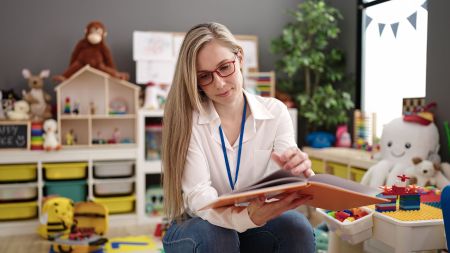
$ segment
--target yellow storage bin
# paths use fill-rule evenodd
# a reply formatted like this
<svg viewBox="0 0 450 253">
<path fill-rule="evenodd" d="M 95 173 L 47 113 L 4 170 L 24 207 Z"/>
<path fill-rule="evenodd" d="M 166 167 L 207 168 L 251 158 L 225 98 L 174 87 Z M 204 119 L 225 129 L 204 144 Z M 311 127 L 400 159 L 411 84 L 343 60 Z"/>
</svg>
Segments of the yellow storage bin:
<svg viewBox="0 0 450 253">
<path fill-rule="evenodd" d="M 0 204 L 0 219 L 1 221 L 8 220 L 12 220 L 27 219 L 36 218 L 38 213 L 37 202 L 33 201 L 31 202 L 14 203 Z"/>
<path fill-rule="evenodd" d="M 348 177 L 348 169 L 347 165 L 343 164 L 336 163 L 332 162 L 327 162 L 327 170 L 331 171 L 329 172 L 336 176 L 347 179 Z"/>
<path fill-rule="evenodd" d="M 310 158 L 310 159 L 312 163 L 312 167 L 313 171 L 317 174 L 321 173 L 325 173 L 325 165 L 323 161 L 321 160 L 316 159 L 312 158 Z"/>
<path fill-rule="evenodd" d="M 63 180 L 82 179 L 86 178 L 87 164 L 86 162 L 79 162 L 75 163 L 49 163 L 43 164 L 43 168 L 45 168 L 45 179 L 50 180 Z"/>
<path fill-rule="evenodd" d="M 131 195 L 132 196 L 116 197 L 100 198 L 96 198 L 95 197 L 94 202 L 100 203 L 105 205 L 109 211 L 109 214 L 126 213 L 133 212 L 134 208 L 135 196 Z"/>
<path fill-rule="evenodd" d="M 361 182 L 361 180 L 366 171 L 366 170 L 358 168 L 351 167 L 350 174 L 350 179 L 357 182 Z"/>
<path fill-rule="evenodd" d="M 36 164 L 7 164 L 3 165 L 0 165 L 0 183 L 15 182 L 36 181 L 37 177 L 37 168 Z"/>
</svg>

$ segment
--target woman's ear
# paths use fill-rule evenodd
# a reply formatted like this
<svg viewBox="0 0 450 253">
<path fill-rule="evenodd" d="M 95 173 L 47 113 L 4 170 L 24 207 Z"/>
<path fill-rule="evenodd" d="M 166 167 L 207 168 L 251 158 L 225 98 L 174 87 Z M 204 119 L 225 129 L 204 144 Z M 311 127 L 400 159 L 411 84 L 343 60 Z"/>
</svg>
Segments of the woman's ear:
<svg viewBox="0 0 450 253">
<path fill-rule="evenodd" d="M 242 68 L 243 65 L 243 61 L 244 57 L 243 57 L 244 55 L 242 50 L 239 50 L 236 54 L 239 60 L 239 63 Z"/>
</svg>

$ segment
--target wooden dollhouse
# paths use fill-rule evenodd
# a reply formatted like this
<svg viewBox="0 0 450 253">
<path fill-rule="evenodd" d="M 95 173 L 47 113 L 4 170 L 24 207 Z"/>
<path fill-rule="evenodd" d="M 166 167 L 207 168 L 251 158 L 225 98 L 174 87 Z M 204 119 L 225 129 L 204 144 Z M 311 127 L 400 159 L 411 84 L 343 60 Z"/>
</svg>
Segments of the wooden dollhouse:
<svg viewBox="0 0 450 253">
<path fill-rule="evenodd" d="M 127 81 L 116 79 L 105 73 L 87 65 L 55 88 L 57 95 L 57 110 L 59 135 L 63 148 L 79 147 L 131 146 L 136 145 L 137 129 L 137 119 L 139 87 Z"/>
</svg>

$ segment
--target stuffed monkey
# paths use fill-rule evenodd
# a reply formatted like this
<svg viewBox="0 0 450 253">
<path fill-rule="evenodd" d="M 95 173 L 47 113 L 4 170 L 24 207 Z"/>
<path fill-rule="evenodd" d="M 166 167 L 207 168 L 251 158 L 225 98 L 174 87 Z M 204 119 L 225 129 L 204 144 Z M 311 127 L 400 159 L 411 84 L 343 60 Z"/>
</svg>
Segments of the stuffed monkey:
<svg viewBox="0 0 450 253">
<path fill-rule="evenodd" d="M 78 42 L 72 54 L 69 67 L 66 70 L 62 75 L 55 76 L 53 79 L 57 81 L 63 81 L 67 79 L 80 69 L 86 65 L 90 65 L 90 66 L 105 72 L 114 77 L 121 79 L 128 80 L 130 76 L 126 73 L 117 71 L 110 51 L 105 42 L 105 40 L 107 33 L 105 26 L 99 21 L 93 21 L 88 24 L 85 30 L 85 35 L 83 39 Z"/>
</svg>

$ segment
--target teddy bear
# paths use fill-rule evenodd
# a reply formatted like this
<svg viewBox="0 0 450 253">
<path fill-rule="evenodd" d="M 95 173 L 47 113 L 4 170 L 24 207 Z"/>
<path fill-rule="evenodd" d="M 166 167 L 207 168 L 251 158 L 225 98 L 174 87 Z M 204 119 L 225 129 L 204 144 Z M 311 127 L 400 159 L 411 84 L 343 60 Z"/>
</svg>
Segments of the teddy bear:
<svg viewBox="0 0 450 253">
<path fill-rule="evenodd" d="M 44 132 L 43 136 L 44 140 L 43 147 L 46 151 L 57 150 L 59 150 L 61 147 L 57 134 L 57 124 L 56 120 L 52 119 L 48 119 L 44 122 L 43 127 Z"/>
<path fill-rule="evenodd" d="M 414 166 L 412 158 L 418 157 L 424 160 L 428 159 L 436 163 L 440 163 L 440 158 L 438 154 L 439 148 L 439 134 L 436 125 L 432 123 L 425 125 L 414 122 L 406 121 L 401 117 L 393 120 L 384 126 L 381 137 L 380 146 L 379 161 L 367 170 L 361 181 L 362 184 L 377 187 L 384 185 L 390 186 L 395 184 L 398 175 L 405 174 L 407 169 Z"/>
<path fill-rule="evenodd" d="M 29 114 L 30 108 L 27 102 L 23 100 L 19 100 L 14 103 L 14 109 L 11 111 L 7 111 L 7 115 L 9 119 L 14 120 L 28 120 L 29 118 Z"/>
<path fill-rule="evenodd" d="M 450 164 L 446 163 L 438 164 L 432 162 L 428 160 L 424 160 L 418 157 L 412 159 L 414 166 L 407 169 L 407 175 L 411 178 L 410 181 L 411 184 L 415 184 L 419 186 L 426 186 L 431 185 L 435 186 L 440 189 L 443 189 L 446 185 L 450 184 L 450 182 L 445 173 L 448 173 L 450 169 Z"/>
<path fill-rule="evenodd" d="M 50 101 L 52 97 L 48 94 L 43 91 L 44 83 L 43 79 L 48 77 L 50 73 L 49 69 L 41 71 L 39 75 L 32 75 L 28 69 L 23 69 L 22 72 L 24 78 L 28 80 L 28 84 L 30 88 L 29 93 L 24 90 L 22 92 L 24 100 L 28 102 L 31 106 L 31 121 L 42 121 L 52 117 Z"/>
</svg>

